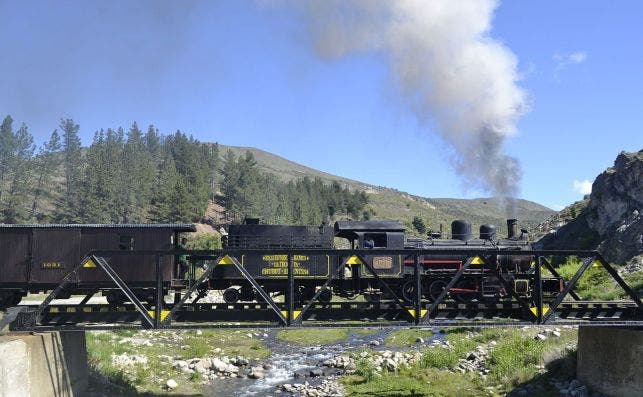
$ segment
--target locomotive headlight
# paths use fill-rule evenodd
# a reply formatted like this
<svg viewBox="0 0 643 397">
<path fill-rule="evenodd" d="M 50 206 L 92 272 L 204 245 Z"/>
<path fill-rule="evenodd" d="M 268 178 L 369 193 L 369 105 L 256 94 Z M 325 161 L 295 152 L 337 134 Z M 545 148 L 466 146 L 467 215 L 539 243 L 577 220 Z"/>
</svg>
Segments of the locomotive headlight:
<svg viewBox="0 0 643 397">
<path fill-rule="evenodd" d="M 514 289 L 515 293 L 523 295 L 528 293 L 529 291 L 529 280 L 525 279 L 517 279 L 515 280 L 514 281 Z"/>
</svg>

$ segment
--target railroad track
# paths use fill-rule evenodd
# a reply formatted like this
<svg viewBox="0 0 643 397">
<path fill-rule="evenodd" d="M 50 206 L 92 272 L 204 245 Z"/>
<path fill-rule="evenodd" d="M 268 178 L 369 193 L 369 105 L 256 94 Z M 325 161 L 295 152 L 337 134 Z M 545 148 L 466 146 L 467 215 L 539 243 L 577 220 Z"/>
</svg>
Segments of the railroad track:
<svg viewBox="0 0 643 397">
<path fill-rule="evenodd" d="M 537 317 L 518 302 L 476 302 L 464 303 L 447 301 L 439 304 L 433 314 L 418 324 L 414 323 L 413 309 L 400 307 L 396 302 L 342 302 L 316 303 L 310 306 L 302 318 L 297 318 L 297 308 L 290 314 L 295 321 L 293 326 L 343 327 L 417 326 L 422 327 L 449 326 L 521 326 L 538 324 Z M 107 329 L 141 327 L 141 315 L 132 304 L 115 305 L 97 304 L 78 305 L 74 303 L 50 305 L 44 308 L 38 320 L 34 323 L 17 322 L 11 329 L 17 330 L 38 329 L 43 330 L 66 329 Z M 247 303 L 186 303 L 175 312 L 171 323 L 165 324 L 162 328 L 269 327 L 281 327 L 272 307 L 266 303 L 251 302 Z M 619 301 L 565 301 L 560 303 L 546 323 L 552 325 L 614 326 L 643 327 L 643 314 L 635 302 Z M 18 307 L 22 313 L 33 312 L 38 309 L 38 304 L 26 304 Z M 162 314 L 171 311 L 174 305 L 169 302 L 162 310 Z M 286 305 L 278 303 L 284 316 L 288 315 Z M 423 302 L 419 309 L 427 311 L 431 304 Z M 152 317 L 156 308 L 149 308 Z"/>
</svg>

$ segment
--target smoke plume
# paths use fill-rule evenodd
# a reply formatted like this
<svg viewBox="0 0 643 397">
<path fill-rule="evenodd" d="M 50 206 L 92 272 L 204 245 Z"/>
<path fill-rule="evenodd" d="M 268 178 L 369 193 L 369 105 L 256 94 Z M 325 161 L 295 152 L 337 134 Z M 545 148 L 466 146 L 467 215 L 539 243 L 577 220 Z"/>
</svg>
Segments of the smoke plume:
<svg viewBox="0 0 643 397">
<path fill-rule="evenodd" d="M 505 154 L 503 146 L 506 139 L 516 132 L 516 121 L 526 110 L 526 95 L 518 85 L 517 59 L 507 47 L 490 36 L 492 17 L 497 4 L 496 0 L 394 0 L 311 0 L 304 6 L 316 50 L 322 58 L 333 59 L 360 52 L 376 52 L 382 54 L 389 63 L 392 77 L 404 99 L 420 120 L 434 124 L 438 133 L 454 150 L 454 167 L 466 185 L 506 199 L 510 204 L 517 193 L 521 175 L 520 165 L 516 159 Z"/>
</svg>

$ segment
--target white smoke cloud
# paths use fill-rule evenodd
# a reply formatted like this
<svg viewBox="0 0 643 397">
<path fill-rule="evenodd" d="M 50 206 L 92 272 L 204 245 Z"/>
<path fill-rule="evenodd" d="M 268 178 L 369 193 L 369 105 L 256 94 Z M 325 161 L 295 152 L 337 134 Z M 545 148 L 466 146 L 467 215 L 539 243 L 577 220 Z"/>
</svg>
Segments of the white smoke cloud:
<svg viewBox="0 0 643 397">
<path fill-rule="evenodd" d="M 503 145 L 506 139 L 516 133 L 516 121 L 527 109 L 526 93 L 516 84 L 520 79 L 515 55 L 504 45 L 490 36 L 493 14 L 498 2 L 494 0 L 394 0 L 309 0 L 305 6 L 315 47 L 319 55 L 329 60 L 359 52 L 379 52 L 388 60 L 394 82 L 408 104 L 420 120 L 433 122 L 441 136 L 455 151 L 455 170 L 464 178 L 465 185 L 510 199 L 518 193 L 521 171 L 518 161 L 504 153 Z"/>
<path fill-rule="evenodd" d="M 580 181 L 578 180 L 574 180 L 573 183 L 573 189 L 578 192 L 584 195 L 590 194 L 592 190 L 592 182 L 588 180 L 584 180 Z"/>
</svg>

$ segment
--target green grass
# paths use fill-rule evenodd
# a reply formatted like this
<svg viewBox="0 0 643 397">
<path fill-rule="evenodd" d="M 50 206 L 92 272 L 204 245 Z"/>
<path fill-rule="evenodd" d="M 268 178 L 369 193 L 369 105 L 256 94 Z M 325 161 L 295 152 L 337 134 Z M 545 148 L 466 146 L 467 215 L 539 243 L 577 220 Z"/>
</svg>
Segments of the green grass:
<svg viewBox="0 0 643 397">
<path fill-rule="evenodd" d="M 378 333 L 380 330 L 373 328 L 365 328 L 361 329 L 353 329 L 352 332 L 358 335 L 372 335 Z"/>
<path fill-rule="evenodd" d="M 308 328 L 304 329 L 298 329 L 280 330 L 277 334 L 277 338 L 283 341 L 295 343 L 302 345 L 331 344 L 345 340 L 348 336 L 350 331 L 349 329 L 315 328 Z"/>
<path fill-rule="evenodd" d="M 426 349 L 420 363 L 421 366 L 425 368 L 450 369 L 454 367 L 460 358 L 464 358 L 466 354 L 473 350 L 477 345 L 476 340 L 464 338 L 467 329 L 458 328 L 447 331 L 446 339 L 450 342 L 451 347 L 446 347 L 440 346 Z"/>
<path fill-rule="evenodd" d="M 201 336 L 192 331 L 179 333 L 181 339 L 176 341 L 161 339 L 169 334 L 161 331 L 139 336 L 152 339 L 152 346 L 133 346 L 129 343 L 118 343 L 124 338 L 137 336 L 137 331 L 127 331 L 109 332 L 86 332 L 88 359 L 91 369 L 104 375 L 114 384 L 124 388 L 123 394 L 150 393 L 163 393 L 165 381 L 170 378 L 176 379 L 180 386 L 174 393 L 194 394 L 199 389 L 200 375 L 185 374 L 172 368 L 170 362 L 162 356 L 167 356 L 185 359 L 211 357 L 216 355 L 241 356 L 251 359 L 263 359 L 271 354 L 261 340 L 247 337 L 246 332 L 227 330 L 203 330 Z M 124 354 L 145 356 L 148 360 L 147 365 L 138 364 L 126 367 L 117 367 L 112 364 L 112 355 Z M 214 348 L 221 348 L 221 353 L 213 353 Z"/>
<path fill-rule="evenodd" d="M 193 333 L 188 334 L 184 339 L 184 344 L 190 346 L 186 355 L 193 354 L 192 357 L 202 357 L 206 355 L 212 355 L 211 351 L 215 348 L 219 348 L 223 351 L 218 355 L 241 356 L 251 359 L 261 359 L 269 357 L 271 353 L 260 339 L 246 337 L 247 332 L 242 331 L 222 330 L 203 330 L 201 335 L 197 335 Z"/>
<path fill-rule="evenodd" d="M 464 375 L 431 369 L 419 370 L 413 367 L 408 369 L 403 368 L 396 374 L 388 373 L 373 378 L 369 381 L 360 375 L 347 376 L 343 378 L 343 383 L 349 396 L 363 397 L 378 396 L 409 396 L 418 397 L 422 396 L 433 397 L 460 396 L 465 397 L 472 396 L 480 396 L 484 391 L 482 382 L 474 376 Z"/>
<path fill-rule="evenodd" d="M 524 336 L 517 333 L 511 332 L 491 351 L 489 359 L 489 366 L 491 370 L 491 374 L 499 381 L 509 385 L 514 386 L 529 379 L 535 375 L 536 369 L 536 365 L 542 363 L 545 344 L 539 341 L 535 341 L 532 336 Z"/>
<path fill-rule="evenodd" d="M 389 334 L 385 341 L 385 346 L 390 347 L 399 347 L 412 346 L 416 344 L 416 340 L 421 337 L 421 338 L 425 339 L 429 338 L 433 336 L 433 332 L 431 330 L 415 329 L 407 329 L 403 330 L 395 331 Z"/>
<path fill-rule="evenodd" d="M 628 297 L 624 290 L 623 290 L 602 266 L 590 266 L 585 273 L 579 280 L 573 290 L 584 299 L 593 300 L 613 300 L 624 299 Z M 577 257 L 569 257 L 566 261 L 558 267 L 557 271 L 565 280 L 569 281 L 580 267 L 582 263 Z M 633 273 L 623 276 L 625 282 L 635 291 L 640 291 L 643 287 L 643 271 Z"/>
<path fill-rule="evenodd" d="M 365 358 L 360 358 L 355 362 L 356 368 L 355 370 L 357 375 L 361 376 L 366 382 L 372 381 L 377 376 L 376 367 L 374 363 L 367 357 Z"/>
<path fill-rule="evenodd" d="M 573 376 L 575 366 L 574 361 L 575 352 L 566 347 L 575 344 L 576 330 L 563 330 L 560 338 L 550 338 L 545 341 L 536 341 L 532 338 L 538 329 L 527 330 L 500 328 L 488 328 L 481 331 L 470 328 L 454 328 L 447 330 L 445 337 L 450 343 L 451 347 L 424 348 L 421 361 L 394 373 L 375 374 L 365 360 L 356 360 L 356 375 L 344 376 L 342 380 L 349 396 L 496 396 L 503 395 L 525 382 L 537 382 L 543 386 L 542 396 L 557 395 L 545 381 L 548 375 L 540 374 L 537 365 L 546 365 L 554 376 Z M 457 364 L 459 359 L 464 357 L 479 345 L 486 345 L 490 352 L 485 366 L 492 372 L 486 378 L 476 373 L 461 374 L 452 370 Z M 496 347 L 490 348 L 488 343 L 496 340 Z"/>
</svg>

